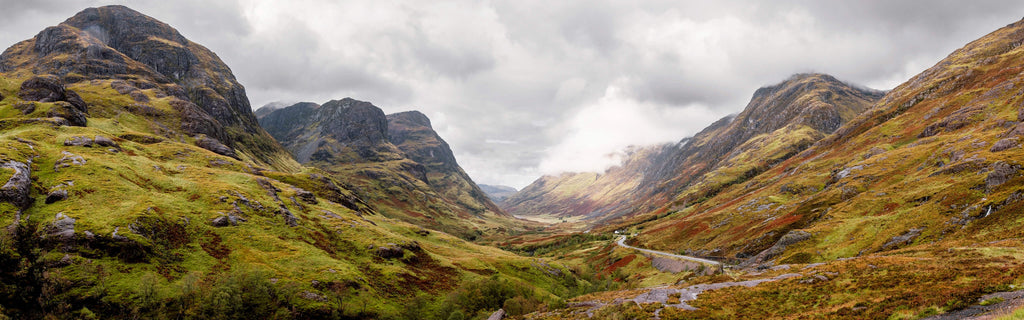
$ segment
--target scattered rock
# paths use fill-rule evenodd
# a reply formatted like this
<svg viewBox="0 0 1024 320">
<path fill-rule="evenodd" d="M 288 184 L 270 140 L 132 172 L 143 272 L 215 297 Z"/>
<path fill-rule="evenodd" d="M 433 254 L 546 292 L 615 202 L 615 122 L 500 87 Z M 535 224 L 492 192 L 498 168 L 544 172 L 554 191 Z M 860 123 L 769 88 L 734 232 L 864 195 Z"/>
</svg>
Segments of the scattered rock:
<svg viewBox="0 0 1024 320">
<path fill-rule="evenodd" d="M 503 309 L 499 309 L 490 315 L 487 319 L 488 320 L 502 320 L 504 317 L 506 313 Z"/>
<path fill-rule="evenodd" d="M 129 93 L 129 94 L 136 102 L 145 103 L 150 101 L 150 99 L 143 92 L 139 91 L 134 91 Z"/>
<path fill-rule="evenodd" d="M 872 157 L 883 153 L 887 150 L 879 147 L 872 147 L 867 153 L 862 156 L 863 159 L 866 160 Z"/>
<path fill-rule="evenodd" d="M 61 212 L 56 214 L 55 221 L 51 224 L 50 229 L 49 236 L 58 237 L 64 239 L 69 239 L 74 237 L 74 225 L 76 220 L 65 215 L 65 214 Z"/>
<path fill-rule="evenodd" d="M 99 146 L 106 147 L 111 147 L 115 148 L 120 149 L 120 146 L 110 138 L 108 137 L 97 135 L 94 139 L 94 143 Z"/>
<path fill-rule="evenodd" d="M 14 104 L 14 108 L 20 110 L 23 115 L 27 115 L 35 111 L 36 107 L 35 103 L 31 102 L 27 102 L 21 101 L 23 102 L 18 102 Z"/>
<path fill-rule="evenodd" d="M 889 250 L 898 248 L 900 246 L 905 245 L 910 243 L 920 235 L 924 228 L 918 227 L 920 228 L 913 228 L 898 236 L 892 238 L 884 244 L 881 248 L 881 250 Z"/>
<path fill-rule="evenodd" d="M 62 188 L 57 188 L 59 189 L 52 190 L 47 196 L 45 200 L 45 204 L 51 204 L 55 202 L 60 201 L 67 199 L 68 195 L 68 191 Z"/>
<path fill-rule="evenodd" d="M 420 227 L 415 233 L 421 236 L 428 236 L 430 233 L 430 231 L 422 227 Z"/>
<path fill-rule="evenodd" d="M 855 171 L 861 170 L 865 167 L 862 165 L 857 165 L 847 168 L 845 168 L 837 173 L 836 172 L 835 178 L 836 176 L 835 180 L 839 180 L 844 178 L 850 175 L 851 174 Z"/>
<path fill-rule="evenodd" d="M 820 274 L 815 274 L 815 275 L 807 277 L 799 281 L 800 284 L 812 284 L 818 282 L 822 282 L 827 281 L 830 279 Z"/>
<path fill-rule="evenodd" d="M 289 211 L 285 206 L 281 205 L 277 212 L 277 214 L 283 216 L 286 224 L 290 226 L 290 227 L 294 227 L 297 226 L 297 222 L 298 218 Z"/>
<path fill-rule="evenodd" d="M 80 156 L 71 153 L 67 151 L 62 151 L 62 157 L 54 163 L 54 171 L 59 171 L 60 168 L 64 168 L 69 167 L 73 165 L 81 166 L 86 164 L 86 160 Z"/>
<path fill-rule="evenodd" d="M 31 189 L 31 172 L 28 164 L 11 160 L 4 163 L 0 163 L 0 168 L 14 169 L 13 174 L 0 189 L 0 202 L 7 202 L 21 209 L 27 208 L 34 200 L 29 197 Z"/>
<path fill-rule="evenodd" d="M 297 197 L 304 202 L 311 204 L 316 204 L 319 202 L 316 200 L 316 196 L 313 193 L 300 188 L 295 188 L 296 194 Z"/>
<path fill-rule="evenodd" d="M 247 221 L 243 218 L 239 217 L 232 214 L 224 215 L 218 217 L 211 220 L 211 225 L 215 227 L 237 226 L 240 221 L 242 222 Z"/>
<path fill-rule="evenodd" d="M 996 142 L 990 149 L 991 152 L 998 152 L 1018 147 L 1020 145 L 1017 138 L 1005 138 L 1007 139 L 1002 139 Z"/>
<path fill-rule="evenodd" d="M 94 140 L 86 137 L 80 136 L 74 136 L 67 139 L 63 142 L 64 146 L 79 146 L 90 147 L 94 144 Z"/>
<path fill-rule="evenodd" d="M 1016 176 L 1021 167 L 1020 165 L 1013 165 L 1000 161 L 993 163 L 990 167 L 991 171 L 985 179 L 986 187 L 990 189 L 1005 183 L 1009 180 Z"/>
<path fill-rule="evenodd" d="M 77 126 L 84 127 L 87 123 L 86 115 L 71 104 L 66 102 L 56 102 L 54 107 L 47 113 L 47 117 L 57 117 L 65 119 L 70 126 Z"/>
<path fill-rule="evenodd" d="M 215 227 L 224 227 L 229 226 L 231 225 L 230 221 L 227 216 L 222 216 L 212 219 L 211 221 L 211 225 Z"/>
<path fill-rule="evenodd" d="M 322 302 L 326 302 L 327 300 L 326 298 L 316 293 L 315 293 L 308 291 L 304 291 L 299 294 L 299 296 L 305 299 L 315 301 Z"/>
<path fill-rule="evenodd" d="M 221 155 L 227 156 L 233 158 L 238 159 L 236 154 L 234 150 L 220 142 L 219 140 L 202 135 L 198 135 L 196 138 L 195 145 Z"/>
<path fill-rule="evenodd" d="M 388 243 L 387 245 L 376 248 L 376 254 L 380 257 L 386 259 L 391 259 L 400 258 L 404 256 L 405 249 L 393 243 Z"/>
<path fill-rule="evenodd" d="M 759 253 L 746 262 L 747 265 L 759 264 L 768 261 L 784 252 L 788 246 L 811 238 L 811 233 L 801 230 L 791 230 L 784 235 L 771 247 Z"/>
</svg>

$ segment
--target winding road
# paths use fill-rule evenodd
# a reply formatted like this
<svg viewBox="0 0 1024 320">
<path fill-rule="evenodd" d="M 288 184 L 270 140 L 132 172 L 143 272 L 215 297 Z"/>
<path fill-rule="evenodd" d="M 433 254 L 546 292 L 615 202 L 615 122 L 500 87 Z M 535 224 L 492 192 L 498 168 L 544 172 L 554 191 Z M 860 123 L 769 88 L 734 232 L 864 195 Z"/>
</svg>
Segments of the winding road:
<svg viewBox="0 0 1024 320">
<path fill-rule="evenodd" d="M 636 250 L 652 254 L 662 255 L 670 257 L 688 260 L 701 263 L 709 264 L 717 266 L 721 266 L 721 263 L 716 261 L 683 255 L 674 254 L 670 253 L 635 247 L 625 244 L 626 236 L 621 236 L 617 242 L 618 245 L 622 247 Z"/>
</svg>

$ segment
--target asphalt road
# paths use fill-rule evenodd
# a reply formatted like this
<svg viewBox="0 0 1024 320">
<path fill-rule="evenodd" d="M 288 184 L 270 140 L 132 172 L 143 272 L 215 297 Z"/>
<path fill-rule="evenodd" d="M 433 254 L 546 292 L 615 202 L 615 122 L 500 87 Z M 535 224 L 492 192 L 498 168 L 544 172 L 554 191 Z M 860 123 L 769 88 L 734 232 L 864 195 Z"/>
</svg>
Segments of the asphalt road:
<svg viewBox="0 0 1024 320">
<path fill-rule="evenodd" d="M 671 257 L 693 261 L 701 263 L 709 264 L 717 266 L 722 264 L 716 261 L 683 255 L 674 254 L 670 253 L 646 249 L 630 246 L 624 243 L 626 239 L 626 236 L 621 236 L 617 242 L 619 246 L 640 251 L 643 252 Z"/>
</svg>

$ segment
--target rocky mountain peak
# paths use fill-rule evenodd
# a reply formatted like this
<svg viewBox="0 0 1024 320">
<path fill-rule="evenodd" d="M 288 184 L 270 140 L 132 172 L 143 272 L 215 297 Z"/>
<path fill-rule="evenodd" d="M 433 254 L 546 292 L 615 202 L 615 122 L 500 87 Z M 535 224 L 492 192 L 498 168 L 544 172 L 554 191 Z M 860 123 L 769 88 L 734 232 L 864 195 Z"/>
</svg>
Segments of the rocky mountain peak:
<svg viewBox="0 0 1024 320">
<path fill-rule="evenodd" d="M 400 158 L 400 151 L 389 143 L 388 121 L 383 111 L 371 103 L 348 98 L 332 100 L 320 105 L 313 103 L 303 102 L 275 110 L 260 117 L 259 122 L 269 134 L 282 143 L 295 157 L 301 163 L 307 163 L 311 161 L 348 162 L 381 161 Z"/>
<path fill-rule="evenodd" d="M 363 146 L 370 146 L 388 142 L 388 121 L 383 111 L 369 102 L 361 101 L 349 98 L 340 100 L 332 100 L 322 104 L 319 113 L 325 117 L 320 125 L 328 132 L 350 143 Z"/>
<path fill-rule="evenodd" d="M 201 134 L 238 151 L 257 162 L 280 168 L 289 168 L 297 166 L 287 155 L 278 143 L 263 131 L 252 112 L 243 86 L 237 82 L 230 69 L 210 50 L 187 39 L 171 26 L 129 8 L 117 5 L 86 9 L 56 26 L 46 28 L 31 39 L 16 44 L 0 54 L 0 71 L 17 78 L 29 78 L 33 76 L 52 74 L 71 84 L 94 80 L 109 82 L 110 87 L 140 103 L 150 102 L 143 90 L 150 90 L 156 98 L 170 96 L 176 98 L 171 103 L 180 117 L 181 127 L 163 131 L 167 138 L 180 139 L 180 135 L 197 136 Z M 252 143 L 239 144 L 239 140 Z"/>
<path fill-rule="evenodd" d="M 428 117 L 424 114 L 418 111 L 412 110 L 414 111 L 408 111 L 391 114 L 387 116 L 390 121 L 396 123 L 402 123 L 404 124 L 420 126 L 432 129 L 431 123 Z"/>
</svg>

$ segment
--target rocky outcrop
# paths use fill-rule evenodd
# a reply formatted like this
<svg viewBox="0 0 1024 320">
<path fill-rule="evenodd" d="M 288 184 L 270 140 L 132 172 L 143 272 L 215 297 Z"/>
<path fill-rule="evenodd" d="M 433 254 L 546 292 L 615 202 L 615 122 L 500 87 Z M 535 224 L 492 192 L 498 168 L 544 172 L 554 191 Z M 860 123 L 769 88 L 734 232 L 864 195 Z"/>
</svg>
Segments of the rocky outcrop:
<svg viewBox="0 0 1024 320">
<path fill-rule="evenodd" d="M 64 101 L 69 103 L 82 112 L 87 112 L 87 107 L 85 102 L 78 94 L 73 91 L 66 89 L 62 79 L 54 75 L 43 75 L 33 77 L 23 82 L 20 87 L 19 96 L 23 100 L 28 101 L 51 102 Z"/>
<path fill-rule="evenodd" d="M 66 90 L 65 85 L 62 79 L 54 75 L 42 75 L 33 77 L 23 82 L 20 88 L 19 97 L 26 101 L 51 102 L 56 104 L 48 113 L 47 116 L 64 118 L 71 126 L 86 126 L 86 114 L 88 110 L 85 101 L 76 93 L 70 90 Z M 22 110 L 26 114 L 31 113 L 35 109 L 33 104 L 31 110 Z"/>
<path fill-rule="evenodd" d="M 54 171 L 59 172 L 61 168 L 67 168 L 73 166 L 82 166 L 86 164 L 86 160 L 79 155 L 74 154 L 67 151 L 61 151 L 61 157 L 55 162 L 54 167 Z"/>
<path fill-rule="evenodd" d="M 781 254 L 791 245 L 810 239 L 812 235 L 808 232 L 801 230 L 791 230 L 780 238 L 773 246 L 759 253 L 743 264 L 749 266 L 764 263 L 776 257 Z"/>
<path fill-rule="evenodd" d="M 1002 139 L 993 144 L 994 145 L 990 148 L 990 152 L 998 152 L 1018 147 L 1020 144 L 1017 138 L 1008 138 L 1006 139 Z"/>
<path fill-rule="evenodd" d="M 986 187 L 990 189 L 1003 184 L 1015 177 L 1016 177 L 1021 169 L 1021 165 L 1015 165 L 1000 161 L 990 165 L 990 171 L 985 180 Z"/>
<path fill-rule="evenodd" d="M 66 240 L 74 238 L 75 229 L 74 228 L 76 220 L 61 212 L 56 214 L 54 221 L 48 228 L 47 236 Z"/>
<path fill-rule="evenodd" d="M 26 209 L 34 200 L 30 197 L 31 187 L 31 170 L 28 164 L 21 162 L 10 160 L 5 162 L 0 162 L 0 168 L 13 171 L 11 177 L 0 188 L 0 202 L 6 202 L 11 204 L 20 209 Z"/>
<path fill-rule="evenodd" d="M 57 188 L 48 193 L 44 203 L 51 204 L 55 202 L 60 201 L 67 199 L 68 193 L 66 189 L 61 188 Z"/>
<path fill-rule="evenodd" d="M 920 235 L 924 228 L 913 228 L 909 230 L 898 236 L 893 237 L 884 244 L 883 245 L 880 250 L 891 250 L 911 243 Z"/>
<path fill-rule="evenodd" d="M 204 135 L 199 136 L 195 137 L 195 144 L 199 147 L 213 152 L 222 155 L 238 159 L 237 155 L 234 150 L 227 146 L 223 144 L 215 138 L 208 137 Z"/>
</svg>

